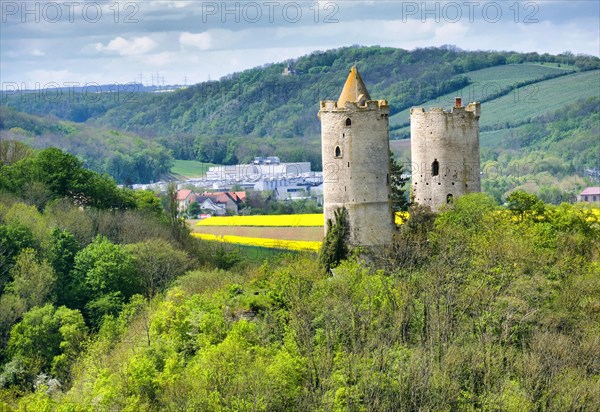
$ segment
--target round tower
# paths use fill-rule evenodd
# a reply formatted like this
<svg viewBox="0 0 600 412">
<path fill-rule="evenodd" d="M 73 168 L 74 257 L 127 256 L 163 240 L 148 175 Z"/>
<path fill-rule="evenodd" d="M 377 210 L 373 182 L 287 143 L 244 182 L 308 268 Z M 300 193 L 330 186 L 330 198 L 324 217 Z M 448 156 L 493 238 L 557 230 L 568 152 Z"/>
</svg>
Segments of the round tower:
<svg viewBox="0 0 600 412">
<path fill-rule="evenodd" d="M 350 72 L 338 101 L 321 101 L 318 115 L 321 122 L 325 232 L 327 229 L 327 219 L 334 220 L 334 211 L 338 208 L 345 207 L 348 212 L 350 234 L 349 241 L 350 245 L 379 245 L 391 242 L 395 228 L 391 207 L 390 192 L 389 134 L 388 127 L 389 106 L 386 100 L 372 100 L 357 70 L 354 66 Z"/>
<path fill-rule="evenodd" d="M 412 190 L 411 201 L 420 204 L 430 206 L 435 212 L 442 206 L 465 194 L 480 191 L 479 123 L 480 111 L 480 103 L 476 102 L 468 104 L 466 108 L 462 106 L 461 98 L 456 98 L 455 107 L 449 112 L 439 108 L 434 108 L 427 112 L 422 108 L 412 108 L 410 112 L 412 170 Z"/>
</svg>

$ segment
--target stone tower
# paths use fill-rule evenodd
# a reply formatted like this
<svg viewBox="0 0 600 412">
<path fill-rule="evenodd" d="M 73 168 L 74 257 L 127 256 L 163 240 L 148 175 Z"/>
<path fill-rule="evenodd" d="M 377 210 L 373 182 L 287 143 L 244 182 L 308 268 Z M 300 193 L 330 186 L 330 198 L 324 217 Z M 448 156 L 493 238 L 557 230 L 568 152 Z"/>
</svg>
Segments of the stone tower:
<svg viewBox="0 0 600 412">
<path fill-rule="evenodd" d="M 362 79 L 356 68 L 352 67 L 338 101 L 321 101 L 318 115 L 321 122 L 322 154 L 324 186 L 324 204 L 325 232 L 327 228 L 327 219 L 334 219 L 334 211 L 340 207 L 345 207 L 348 212 L 350 231 L 349 242 L 351 246 L 366 245 L 379 245 L 391 242 L 395 229 L 391 207 L 390 192 L 389 134 L 388 127 L 389 106 L 386 100 L 372 100 Z"/>
<path fill-rule="evenodd" d="M 469 103 L 466 108 L 462 106 L 461 98 L 456 98 L 454 108 L 450 111 L 445 111 L 440 108 L 434 108 L 427 112 L 422 108 L 411 108 L 410 115 L 412 167 L 412 189 L 411 202 L 430 206 L 435 212 L 443 205 L 465 194 L 480 191 L 479 124 L 479 120 L 481 107 L 479 103 Z"/>
</svg>

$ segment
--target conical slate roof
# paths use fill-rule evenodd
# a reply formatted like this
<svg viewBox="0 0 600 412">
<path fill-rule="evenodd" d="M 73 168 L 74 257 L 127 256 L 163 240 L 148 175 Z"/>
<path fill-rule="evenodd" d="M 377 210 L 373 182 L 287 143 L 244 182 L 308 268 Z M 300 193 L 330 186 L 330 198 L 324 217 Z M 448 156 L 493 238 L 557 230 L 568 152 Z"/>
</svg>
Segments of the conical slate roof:
<svg viewBox="0 0 600 412">
<path fill-rule="evenodd" d="M 371 100 L 367 89 L 355 65 L 353 66 L 346 81 L 337 103 L 337 107 L 344 107 L 345 103 L 349 101 L 358 103 L 362 106 L 366 100 Z"/>
</svg>

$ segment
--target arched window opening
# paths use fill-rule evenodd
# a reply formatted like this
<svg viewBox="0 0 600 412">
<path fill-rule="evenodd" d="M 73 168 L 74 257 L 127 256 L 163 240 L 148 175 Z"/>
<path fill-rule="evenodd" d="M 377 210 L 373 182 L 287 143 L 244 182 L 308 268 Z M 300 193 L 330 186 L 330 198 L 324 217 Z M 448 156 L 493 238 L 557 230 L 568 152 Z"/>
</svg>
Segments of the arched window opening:
<svg viewBox="0 0 600 412">
<path fill-rule="evenodd" d="M 351 126 L 351 122 L 352 123 L 350 118 L 347 118 L 345 122 L 346 127 L 347 126 Z"/>
<path fill-rule="evenodd" d="M 336 146 L 335 151 L 335 157 L 338 158 L 342 156 L 341 149 L 339 146 Z"/>
<path fill-rule="evenodd" d="M 432 176 L 436 176 L 439 175 L 439 163 L 436 158 L 432 164 Z"/>
<path fill-rule="evenodd" d="M 453 195 L 451 194 L 447 194 L 446 201 L 449 204 L 453 202 Z"/>
</svg>

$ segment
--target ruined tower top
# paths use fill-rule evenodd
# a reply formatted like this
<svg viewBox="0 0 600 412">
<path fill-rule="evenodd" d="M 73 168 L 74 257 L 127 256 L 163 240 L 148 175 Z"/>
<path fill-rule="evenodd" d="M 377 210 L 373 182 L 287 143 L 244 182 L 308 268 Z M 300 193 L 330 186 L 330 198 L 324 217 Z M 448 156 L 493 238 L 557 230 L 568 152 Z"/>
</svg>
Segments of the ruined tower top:
<svg viewBox="0 0 600 412">
<path fill-rule="evenodd" d="M 351 69 L 337 103 L 337 107 L 343 107 L 347 101 L 358 103 L 361 107 L 367 101 L 371 99 L 367 89 L 355 65 Z"/>
</svg>

